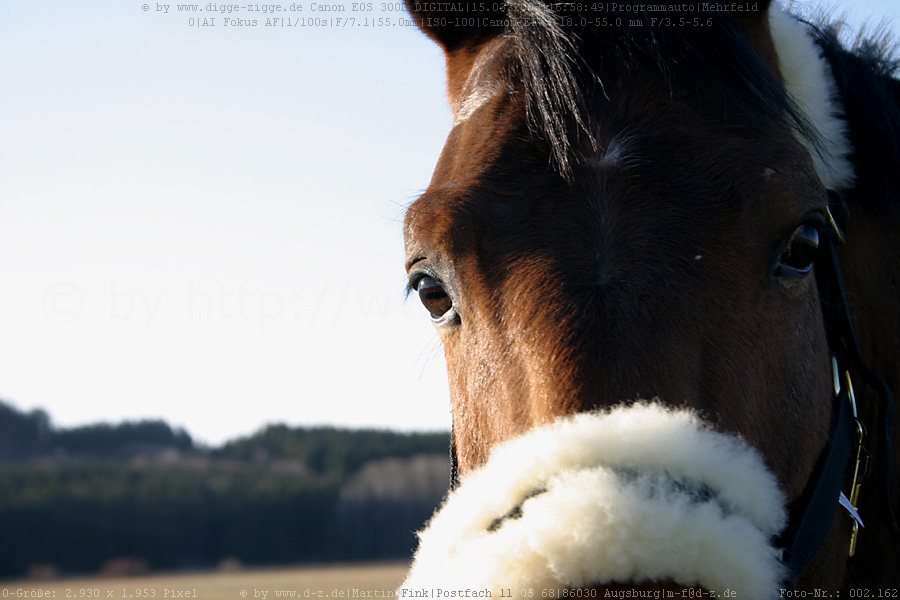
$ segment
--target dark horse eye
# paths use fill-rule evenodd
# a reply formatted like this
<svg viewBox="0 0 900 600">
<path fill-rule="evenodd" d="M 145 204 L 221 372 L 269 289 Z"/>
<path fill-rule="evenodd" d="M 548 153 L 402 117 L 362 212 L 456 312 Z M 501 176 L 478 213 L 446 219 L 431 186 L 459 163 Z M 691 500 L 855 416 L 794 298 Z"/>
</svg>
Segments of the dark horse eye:
<svg viewBox="0 0 900 600">
<path fill-rule="evenodd" d="M 431 277 L 426 276 L 419 280 L 415 287 L 422 303 L 429 312 L 433 320 L 439 320 L 451 310 L 453 305 L 452 300 L 443 287 L 436 280 Z"/>
<path fill-rule="evenodd" d="M 802 277 L 809 273 L 814 261 L 819 243 L 819 234 L 817 228 L 810 224 L 803 224 L 795 230 L 783 251 L 781 255 L 777 269 L 777 274 L 790 277 Z"/>
</svg>

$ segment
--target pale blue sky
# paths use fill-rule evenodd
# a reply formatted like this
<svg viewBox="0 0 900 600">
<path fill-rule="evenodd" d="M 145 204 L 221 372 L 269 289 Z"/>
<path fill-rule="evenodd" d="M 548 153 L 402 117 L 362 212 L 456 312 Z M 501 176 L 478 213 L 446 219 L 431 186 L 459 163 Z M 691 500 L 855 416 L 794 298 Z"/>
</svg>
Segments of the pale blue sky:
<svg viewBox="0 0 900 600">
<path fill-rule="evenodd" d="M 447 386 L 439 343 L 417 301 L 403 302 L 404 271 L 400 223 L 404 208 L 426 185 L 450 124 L 444 93 L 443 59 L 438 49 L 414 29 L 404 27 L 264 28 L 265 14 L 236 16 L 259 19 L 258 27 L 226 27 L 221 13 L 215 27 L 193 27 L 173 3 L 166 15 L 155 2 L 112 0 L 1 0 L 0 5 L 0 305 L 0 397 L 23 409 L 45 407 L 60 426 L 107 420 L 161 417 L 212 444 L 273 421 L 419 429 L 449 429 Z M 893 15 L 895 32 L 900 21 L 900 2 L 886 0 L 848 3 L 851 19 Z M 400 18 L 374 1 L 373 11 L 355 18 Z"/>
</svg>

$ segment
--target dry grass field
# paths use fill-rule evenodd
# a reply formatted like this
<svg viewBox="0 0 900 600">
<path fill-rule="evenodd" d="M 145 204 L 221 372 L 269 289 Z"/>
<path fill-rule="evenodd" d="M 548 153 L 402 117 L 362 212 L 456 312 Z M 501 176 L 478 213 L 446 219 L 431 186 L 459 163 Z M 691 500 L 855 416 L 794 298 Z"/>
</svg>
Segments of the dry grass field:
<svg viewBox="0 0 900 600">
<path fill-rule="evenodd" d="M 24 582 L 0 583 L 0 598 L 35 598 L 65 600 L 166 600 L 174 598 L 196 598 L 204 600 L 270 600 L 285 598 L 324 599 L 344 598 L 389 597 L 404 578 L 408 564 L 352 565 L 289 569 L 251 570 L 229 573 L 162 574 L 142 577 L 65 579 L 51 582 Z"/>
</svg>

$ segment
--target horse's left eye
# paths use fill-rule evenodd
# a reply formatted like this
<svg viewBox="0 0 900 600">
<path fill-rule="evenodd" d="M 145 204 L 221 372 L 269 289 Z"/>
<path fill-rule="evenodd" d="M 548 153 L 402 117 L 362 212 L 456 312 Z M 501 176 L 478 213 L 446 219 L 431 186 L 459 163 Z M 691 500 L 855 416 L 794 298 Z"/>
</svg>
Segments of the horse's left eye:
<svg viewBox="0 0 900 600">
<path fill-rule="evenodd" d="M 819 233 L 817 228 L 810 224 L 802 224 L 795 230 L 781 254 L 776 271 L 778 275 L 797 278 L 807 275 L 811 270 L 819 244 Z"/>
<path fill-rule="evenodd" d="M 426 276 L 421 278 L 416 284 L 416 290 L 422 303 L 429 312 L 432 319 L 436 321 L 445 316 L 453 307 L 453 303 L 451 298 L 441 284 L 431 277 Z"/>
</svg>

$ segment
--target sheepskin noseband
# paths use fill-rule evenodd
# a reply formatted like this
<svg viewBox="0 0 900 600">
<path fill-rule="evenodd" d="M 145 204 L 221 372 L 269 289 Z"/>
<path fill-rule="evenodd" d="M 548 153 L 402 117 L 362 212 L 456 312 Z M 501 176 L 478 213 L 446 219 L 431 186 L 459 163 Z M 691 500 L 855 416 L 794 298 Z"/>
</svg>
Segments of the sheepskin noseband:
<svg viewBox="0 0 900 600">
<path fill-rule="evenodd" d="M 655 404 L 638 404 L 609 411 L 566 417 L 496 447 L 486 465 L 467 475 L 419 535 L 420 542 L 411 570 L 397 594 L 408 597 L 424 590 L 491 590 L 493 597 L 534 593 L 538 599 L 542 591 L 618 582 L 671 581 L 688 586 L 697 585 L 720 594 L 730 589 L 739 599 L 775 598 L 784 574 L 779 550 L 770 543 L 786 522 L 783 494 L 757 453 L 742 440 L 713 431 L 689 411 L 668 409 Z"/>
</svg>

